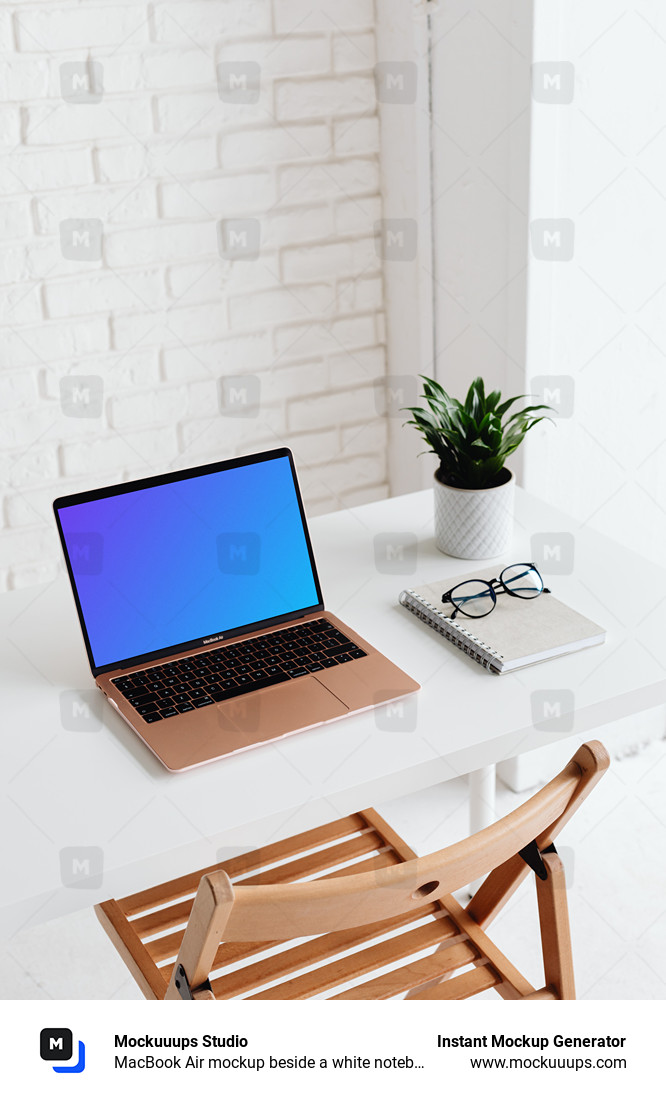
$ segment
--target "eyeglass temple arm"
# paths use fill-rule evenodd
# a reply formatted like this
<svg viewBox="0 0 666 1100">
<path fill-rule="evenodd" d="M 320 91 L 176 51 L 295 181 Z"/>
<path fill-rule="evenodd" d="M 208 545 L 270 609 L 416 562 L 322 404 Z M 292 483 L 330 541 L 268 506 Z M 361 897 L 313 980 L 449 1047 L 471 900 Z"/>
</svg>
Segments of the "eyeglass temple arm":
<svg viewBox="0 0 666 1100">
<path fill-rule="evenodd" d="M 452 589 L 442 595 L 441 600 L 442 603 L 452 603 L 451 596 Z M 455 618 L 460 608 L 454 605 L 454 610 L 452 614 L 448 616 L 451 620 L 455 619 Z"/>
</svg>

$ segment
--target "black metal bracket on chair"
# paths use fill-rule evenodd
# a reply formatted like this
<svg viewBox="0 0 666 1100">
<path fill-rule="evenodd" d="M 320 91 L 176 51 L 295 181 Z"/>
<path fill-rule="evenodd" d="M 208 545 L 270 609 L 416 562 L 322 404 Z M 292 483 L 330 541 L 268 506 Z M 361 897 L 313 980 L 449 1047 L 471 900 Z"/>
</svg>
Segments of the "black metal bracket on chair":
<svg viewBox="0 0 666 1100">
<path fill-rule="evenodd" d="M 182 999 L 187 1000 L 195 1000 L 187 977 L 182 964 L 179 963 L 174 980 L 176 987 Z M 209 979 L 205 979 L 207 980 L 198 987 L 196 991 L 203 990 L 212 992 L 212 987 Z"/>
<path fill-rule="evenodd" d="M 519 851 L 519 855 L 541 880 L 547 880 L 547 870 L 542 858 L 543 854 L 551 853 L 558 854 L 554 843 L 540 851 L 535 840 L 534 840 Z"/>
</svg>

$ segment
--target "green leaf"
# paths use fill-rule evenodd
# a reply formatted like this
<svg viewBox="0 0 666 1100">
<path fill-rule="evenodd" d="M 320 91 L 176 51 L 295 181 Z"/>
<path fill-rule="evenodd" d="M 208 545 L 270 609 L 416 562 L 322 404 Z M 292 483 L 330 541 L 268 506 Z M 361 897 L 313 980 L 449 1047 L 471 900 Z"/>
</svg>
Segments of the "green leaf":
<svg viewBox="0 0 666 1100">
<path fill-rule="evenodd" d="M 528 431 L 548 416 L 536 416 L 532 414 L 552 411 L 547 405 L 532 405 L 515 411 L 502 423 L 504 415 L 527 395 L 519 395 L 502 402 L 499 389 L 486 395 L 483 379 L 479 376 L 473 380 L 462 403 L 448 394 L 441 384 L 422 374 L 424 406 L 407 407 L 405 411 L 412 417 L 406 422 L 421 434 L 433 453 L 437 454 L 440 462 L 439 475 L 451 484 L 464 488 L 482 488 L 496 484 L 506 459 L 520 444 Z"/>
<path fill-rule="evenodd" d="M 519 395 L 507 400 L 497 407 L 496 412 L 498 416 L 502 417 L 507 410 L 512 407 L 515 402 L 522 399 L 526 395 Z"/>
</svg>

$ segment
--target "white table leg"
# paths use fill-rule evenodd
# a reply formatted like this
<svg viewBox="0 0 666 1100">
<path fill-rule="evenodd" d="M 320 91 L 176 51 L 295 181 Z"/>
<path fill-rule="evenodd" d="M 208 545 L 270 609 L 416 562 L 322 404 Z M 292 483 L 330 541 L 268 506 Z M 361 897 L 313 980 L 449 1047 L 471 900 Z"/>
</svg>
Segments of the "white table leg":
<svg viewBox="0 0 666 1100">
<path fill-rule="evenodd" d="M 468 773 L 470 834 L 475 833 L 496 821 L 496 765 L 490 765 Z M 483 880 L 479 879 L 469 885 L 468 890 L 471 897 Z"/>
<path fill-rule="evenodd" d="M 468 780 L 470 805 L 469 809 L 470 833 L 474 833 L 495 822 L 496 774 L 495 764 L 468 773 Z"/>
</svg>

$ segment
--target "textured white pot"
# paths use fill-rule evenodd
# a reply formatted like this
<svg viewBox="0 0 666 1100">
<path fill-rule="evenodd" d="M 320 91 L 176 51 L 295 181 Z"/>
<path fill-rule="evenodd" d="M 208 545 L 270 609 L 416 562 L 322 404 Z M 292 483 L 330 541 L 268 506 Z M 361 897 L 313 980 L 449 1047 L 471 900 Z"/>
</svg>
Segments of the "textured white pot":
<svg viewBox="0 0 666 1100">
<path fill-rule="evenodd" d="M 501 554 L 507 547 L 512 537 L 515 478 L 512 472 L 510 478 L 502 485 L 489 489 L 471 490 L 455 488 L 444 484 L 434 477 L 435 528 L 435 539 L 438 550 L 457 558 L 476 559 L 488 558 Z"/>
</svg>

